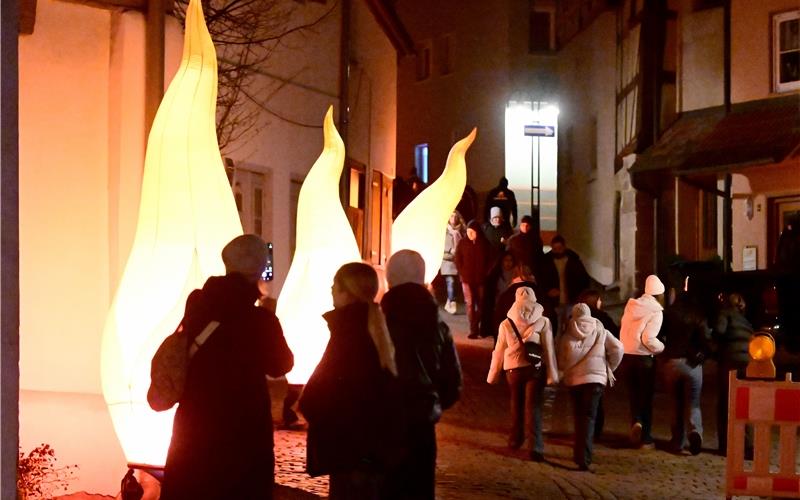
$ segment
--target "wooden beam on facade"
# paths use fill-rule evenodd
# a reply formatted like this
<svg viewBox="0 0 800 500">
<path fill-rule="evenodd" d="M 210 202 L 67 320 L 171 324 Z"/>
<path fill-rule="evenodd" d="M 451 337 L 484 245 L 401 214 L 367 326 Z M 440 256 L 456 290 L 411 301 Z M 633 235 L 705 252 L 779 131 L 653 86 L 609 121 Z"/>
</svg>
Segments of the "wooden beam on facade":
<svg viewBox="0 0 800 500">
<path fill-rule="evenodd" d="M 144 12 L 148 10 L 148 0 L 59 0 L 64 2 L 80 4 L 94 7 L 108 9 L 136 10 Z M 170 14 L 173 12 L 174 4 L 174 0 L 172 0 L 163 2 L 164 14 Z"/>
<path fill-rule="evenodd" d="M 29 35 L 33 33 L 34 29 L 37 4 L 37 0 L 19 0 L 19 35 Z"/>
<path fill-rule="evenodd" d="M 391 2 L 384 0 L 366 0 L 367 5 L 376 20 L 394 47 L 400 57 L 412 54 L 415 52 L 413 41 L 398 16 Z"/>
<path fill-rule="evenodd" d="M 165 0 L 147 0 L 145 35 L 145 137 L 149 136 L 149 131 L 163 96 L 164 89 L 165 45 L 165 4 L 170 3 Z"/>
</svg>

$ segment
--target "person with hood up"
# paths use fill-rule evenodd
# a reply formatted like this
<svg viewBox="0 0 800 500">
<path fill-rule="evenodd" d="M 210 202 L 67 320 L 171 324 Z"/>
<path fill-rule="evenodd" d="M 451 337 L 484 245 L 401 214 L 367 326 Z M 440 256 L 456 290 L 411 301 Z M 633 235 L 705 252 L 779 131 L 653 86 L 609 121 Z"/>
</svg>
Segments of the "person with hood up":
<svg viewBox="0 0 800 500">
<path fill-rule="evenodd" d="M 464 237 L 465 227 L 465 223 L 458 211 L 454 211 L 450 217 L 446 228 L 444 253 L 440 271 L 445 281 L 446 287 L 447 298 L 444 310 L 451 314 L 455 314 L 457 310 L 455 287 L 458 271 L 455 261 L 456 250 L 459 243 Z"/>
<path fill-rule="evenodd" d="M 395 349 L 388 332 L 383 313 L 374 300 L 379 288 L 378 276 L 370 265 L 359 262 L 344 264 L 334 276 L 332 291 L 334 309 L 323 315 L 330 330 L 330 338 L 320 361 L 307 383 L 299 401 L 299 408 L 308 422 L 307 453 L 307 472 L 313 476 L 330 474 L 330 499 L 364 500 L 381 499 L 382 477 L 399 452 L 400 426 L 397 417 L 401 409 L 396 397 L 392 397 L 398 371 L 395 359 Z"/>
<path fill-rule="evenodd" d="M 490 217 L 489 222 L 483 224 L 482 227 L 483 232 L 489 244 L 489 262 L 490 266 L 495 266 L 504 250 L 505 252 L 507 240 L 512 236 L 513 231 L 509 225 L 504 221 L 501 209 L 493 206 L 490 210 Z"/>
<path fill-rule="evenodd" d="M 655 448 L 651 433 L 652 427 L 652 406 L 655 384 L 655 356 L 664 350 L 664 344 L 657 338 L 663 321 L 663 307 L 656 297 L 664 295 L 665 287 L 656 275 L 650 275 L 646 278 L 644 294 L 640 297 L 628 300 L 621 319 L 620 337 L 624 346 L 626 370 L 628 380 L 632 421 L 630 437 L 633 446 L 649 449 Z"/>
<path fill-rule="evenodd" d="M 508 446 L 513 449 L 521 447 L 525 437 L 530 445 L 530 459 L 539 462 L 543 461 L 542 412 L 543 393 L 546 385 L 558 383 L 559 378 L 557 369 L 551 324 L 548 318 L 543 315 L 543 307 L 536 302 L 536 296 L 530 287 L 521 287 L 516 290 L 514 303 L 508 311 L 506 319 L 500 324 L 497 342 L 492 355 L 491 364 L 487 378 L 487 383 L 494 384 L 499 383 L 501 371 L 505 373 L 510 393 L 511 427 Z M 542 349 L 542 366 L 536 368 L 528 360 L 524 343 L 538 343 Z"/>
<path fill-rule="evenodd" d="M 595 420 L 599 403 L 606 385 L 613 385 L 615 380 L 613 372 L 619 365 L 623 356 L 623 345 L 603 325 L 599 320 L 591 316 L 589 307 L 582 302 L 573 307 L 572 314 L 564 333 L 560 338 L 558 353 L 558 365 L 562 373 L 561 382 L 569 388 L 573 401 L 575 436 L 573 451 L 573 459 L 581 471 L 588 471 L 592 460 L 592 455 Z"/>
<path fill-rule="evenodd" d="M 247 234 L 233 239 L 221 251 L 227 275 L 210 277 L 201 289 L 190 293 L 182 326 L 192 340 L 213 321 L 220 323 L 193 356 L 189 365 L 183 394 L 178 401 L 162 484 L 161 498 L 166 500 L 193 498 L 213 499 L 246 498 L 271 499 L 274 480 L 273 435 L 270 398 L 265 376 L 280 377 L 292 369 L 294 360 L 285 340 L 278 318 L 266 309 L 254 305 L 260 294 L 258 283 L 267 261 L 266 244 L 257 235 Z"/>
<path fill-rule="evenodd" d="M 507 243 L 507 247 L 514 255 L 517 261 L 531 269 L 535 274 L 542 265 L 542 259 L 544 258 L 543 245 L 540 235 L 534 228 L 534 219 L 530 215 L 526 215 L 521 218 L 518 232 L 509 237 Z"/>
<path fill-rule="evenodd" d="M 509 187 L 509 182 L 507 178 L 501 177 L 495 187 L 487 193 L 485 208 L 488 221 L 492 218 L 489 214 L 491 208 L 496 207 L 501 210 L 503 220 L 507 223 L 509 228 L 516 226 L 517 222 L 518 211 L 516 198 L 514 193 Z"/>
<path fill-rule="evenodd" d="M 477 221 L 473 220 L 468 223 L 466 232 L 467 238 L 462 238 L 456 249 L 455 260 L 461 282 L 470 329 L 469 338 L 473 339 L 479 337 L 479 327 L 481 319 L 481 308 L 483 300 L 483 290 L 484 282 L 489 270 L 488 257 L 488 243 Z"/>
<path fill-rule="evenodd" d="M 459 398 L 462 385 L 460 364 L 450 332 L 446 324 L 441 321 L 435 300 L 424 284 L 425 263 L 420 254 L 411 250 L 399 250 L 388 259 L 386 274 L 389 289 L 382 298 L 381 304 L 395 349 L 400 390 L 399 400 L 403 424 L 402 434 L 405 438 L 406 451 L 399 463 L 388 471 L 383 499 L 435 499 L 435 473 L 437 449 L 435 427 L 443 411 L 451 407 Z"/>
</svg>

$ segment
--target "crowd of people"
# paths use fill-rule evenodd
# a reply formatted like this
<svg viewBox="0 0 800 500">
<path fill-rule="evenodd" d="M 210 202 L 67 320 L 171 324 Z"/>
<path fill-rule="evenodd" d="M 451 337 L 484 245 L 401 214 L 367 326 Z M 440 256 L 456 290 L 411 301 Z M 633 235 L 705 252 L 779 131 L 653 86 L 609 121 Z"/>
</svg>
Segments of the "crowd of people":
<svg viewBox="0 0 800 500">
<path fill-rule="evenodd" d="M 579 470 L 591 471 L 594 439 L 603 432 L 603 392 L 615 383 L 618 367 L 630 394 L 631 444 L 640 449 L 652 448 L 653 399 L 658 361 L 673 401 L 670 449 L 699 454 L 704 439 L 700 400 L 704 360 L 714 355 L 719 365 L 717 422 L 720 452 L 726 452 L 728 371 L 743 371 L 748 362 L 747 348 L 754 330 L 744 315 L 744 298 L 735 293 L 725 296 L 712 325 L 685 288 L 666 288 L 657 275 L 647 276 L 641 296 L 627 300 L 619 327 L 603 309 L 602 301 L 578 255 L 556 234 L 546 254 L 532 217 L 523 216 L 515 232 L 507 217 L 516 220 L 516 203 L 488 207 L 489 222 L 465 221 L 456 210 L 449 219 L 441 271 L 447 291 L 443 311 L 456 314 L 457 282 L 461 283 L 471 339 L 491 336 L 495 340 L 486 382 L 507 381 L 510 404 L 509 448 L 518 449 L 526 445 L 531 460 L 544 462 L 543 401 L 546 386 L 560 384 L 570 392 L 574 419 L 573 459 Z M 459 400 L 462 384 L 460 364 L 451 334 L 429 285 L 424 282 L 425 264 L 419 253 L 404 249 L 390 256 L 385 268 L 387 291 L 377 303 L 380 281 L 375 269 L 366 263 L 346 263 L 336 273 L 331 286 L 333 309 L 323 315 L 331 335 L 321 360 L 305 386 L 293 386 L 290 393 L 307 423 L 307 472 L 312 476 L 329 475 L 331 499 L 435 499 L 436 425 L 444 412 Z M 183 393 L 179 400 L 162 483 L 162 498 L 272 498 L 274 459 L 270 397 L 266 377 L 281 377 L 293 368 L 293 358 L 278 320 L 265 300 L 260 278 L 267 261 L 266 244 L 254 234 L 234 238 L 221 252 L 227 275 L 212 277 L 189 297 L 180 327 L 192 349 Z M 515 199 L 502 181 L 490 199 L 505 202 Z M 287 405 L 283 417 L 290 424 L 299 418 Z M 212 335 L 197 340 L 213 322 Z"/>
</svg>

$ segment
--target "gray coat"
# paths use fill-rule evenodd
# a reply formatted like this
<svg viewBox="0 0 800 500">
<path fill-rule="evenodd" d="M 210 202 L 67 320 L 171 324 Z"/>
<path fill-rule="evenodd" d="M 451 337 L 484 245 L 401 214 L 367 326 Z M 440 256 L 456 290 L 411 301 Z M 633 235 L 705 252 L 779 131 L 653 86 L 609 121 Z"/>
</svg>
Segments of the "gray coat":
<svg viewBox="0 0 800 500">
<path fill-rule="evenodd" d="M 446 276 L 453 276 L 458 275 L 458 273 L 455 261 L 456 243 L 452 234 L 449 230 L 446 230 L 445 235 L 445 244 L 442 264 L 440 270 L 441 275 Z M 463 237 L 463 230 L 462 233 L 462 238 Z"/>
</svg>

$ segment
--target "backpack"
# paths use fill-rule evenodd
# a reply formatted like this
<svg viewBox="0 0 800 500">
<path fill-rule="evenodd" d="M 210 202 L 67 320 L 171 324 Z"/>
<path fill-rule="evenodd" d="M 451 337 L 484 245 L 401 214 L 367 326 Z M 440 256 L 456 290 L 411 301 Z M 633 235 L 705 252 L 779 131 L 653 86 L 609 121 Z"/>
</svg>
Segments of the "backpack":
<svg viewBox="0 0 800 500">
<path fill-rule="evenodd" d="M 195 339 L 190 345 L 188 335 L 184 329 L 183 323 L 179 325 L 175 332 L 164 339 L 151 360 L 151 383 L 147 395 L 147 402 L 154 411 L 164 411 L 173 407 L 180 399 L 183 393 L 187 375 L 189 363 L 195 353 L 215 330 L 220 324 L 216 321 L 211 321 Z"/>
</svg>

